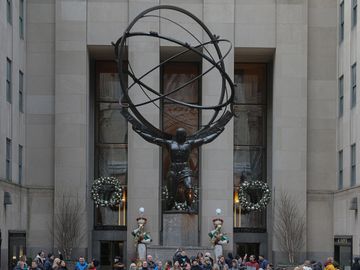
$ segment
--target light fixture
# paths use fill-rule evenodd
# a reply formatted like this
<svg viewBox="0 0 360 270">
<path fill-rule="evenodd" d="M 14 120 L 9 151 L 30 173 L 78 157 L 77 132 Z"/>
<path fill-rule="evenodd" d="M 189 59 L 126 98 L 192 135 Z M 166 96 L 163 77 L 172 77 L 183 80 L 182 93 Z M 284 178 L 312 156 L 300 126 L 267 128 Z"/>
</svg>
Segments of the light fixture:
<svg viewBox="0 0 360 270">
<path fill-rule="evenodd" d="M 234 204 L 239 204 L 240 202 L 238 192 L 238 190 L 235 190 L 234 193 Z"/>
<path fill-rule="evenodd" d="M 217 216 L 221 215 L 222 210 L 219 208 L 216 209 L 216 214 Z"/>
<path fill-rule="evenodd" d="M 140 207 L 139 209 L 139 213 L 141 216 L 144 212 L 144 207 Z"/>
<path fill-rule="evenodd" d="M 7 205 L 12 205 L 11 194 L 8 192 L 4 192 L 4 203 L 5 207 Z"/>
</svg>

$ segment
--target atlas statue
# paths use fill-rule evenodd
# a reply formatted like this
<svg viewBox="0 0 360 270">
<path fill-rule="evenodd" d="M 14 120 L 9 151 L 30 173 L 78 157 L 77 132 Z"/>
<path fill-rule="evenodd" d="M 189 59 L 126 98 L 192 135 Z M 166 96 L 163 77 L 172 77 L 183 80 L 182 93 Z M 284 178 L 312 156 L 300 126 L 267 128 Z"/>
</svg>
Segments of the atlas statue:
<svg viewBox="0 0 360 270">
<path fill-rule="evenodd" d="M 122 35 L 114 45 L 117 59 L 121 93 L 120 103 L 121 107 L 121 112 L 127 121 L 131 124 L 134 131 L 147 141 L 167 149 L 170 156 L 170 168 L 166 175 L 168 196 L 167 209 L 176 209 L 176 205 L 181 204 L 186 206 L 185 210 L 191 210 L 194 199 L 194 191 L 193 180 L 195 176 L 190 166 L 190 154 L 192 150 L 215 140 L 223 131 L 226 125 L 233 116 L 232 104 L 234 95 L 234 84 L 225 70 L 224 59 L 230 52 L 232 48 L 230 41 L 213 34 L 201 20 L 186 10 L 174 6 L 163 5 L 150 8 L 142 12 L 131 22 Z M 211 111 L 208 120 L 196 131 L 192 134 L 187 134 L 186 130 L 181 125 L 177 128 L 175 136 L 157 127 L 139 111 L 140 106 L 152 105 L 160 111 L 159 101 L 165 101 L 188 108 L 204 111 Z M 159 89 L 155 89 L 145 83 L 143 79 L 170 61 L 174 61 L 187 54 L 191 54 L 201 58 L 210 64 L 208 69 L 179 86 L 164 93 Z M 163 40 L 167 42 L 171 42 L 182 49 L 138 77 L 129 60 L 125 61 L 127 53 L 132 44 L 127 42 L 131 38 L 142 38 L 142 42 L 148 38 Z M 201 81 L 203 77 L 213 70 L 217 70 L 221 87 L 218 98 L 218 102 L 214 104 L 200 104 L 188 103 L 174 98 L 174 94 L 197 81 Z M 145 18 L 154 18 L 167 23 L 172 23 L 182 31 L 189 36 L 189 40 L 180 41 L 173 37 L 155 31 L 142 32 L 134 25 Z M 174 16 L 170 16 L 171 12 L 186 16 L 192 20 L 195 24 L 199 25 L 205 35 L 198 38 L 178 22 L 174 21 Z M 138 103 L 134 102 L 129 94 L 130 90 L 140 90 L 146 99 Z M 229 44 L 228 49 L 223 56 L 219 43 Z M 132 82 L 127 86 L 127 77 Z M 167 18 L 161 11 L 169 13 Z M 166 115 L 176 121 L 175 117 Z M 131 31 L 134 27 L 137 31 Z M 194 40 L 195 44 L 191 45 Z"/>
</svg>

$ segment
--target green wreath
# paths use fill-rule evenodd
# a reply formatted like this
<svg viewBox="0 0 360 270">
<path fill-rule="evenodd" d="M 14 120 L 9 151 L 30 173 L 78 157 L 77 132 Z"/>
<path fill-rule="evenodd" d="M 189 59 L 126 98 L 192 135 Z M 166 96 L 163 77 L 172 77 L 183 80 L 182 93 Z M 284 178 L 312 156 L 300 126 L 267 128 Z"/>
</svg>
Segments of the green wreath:
<svg viewBox="0 0 360 270">
<path fill-rule="evenodd" d="M 99 178 L 94 180 L 93 185 L 92 183 L 91 193 L 92 199 L 93 199 L 96 206 L 97 207 L 101 206 L 102 207 L 113 207 L 118 206 L 121 202 L 123 194 L 123 189 L 120 183 L 119 179 L 118 179 L 114 177 L 101 177 Z M 102 192 L 104 184 L 105 185 L 112 185 L 114 188 L 114 192 L 112 192 L 111 196 L 108 200 L 104 199 L 101 195 L 101 190 Z"/>
<path fill-rule="evenodd" d="M 240 186 L 238 193 L 240 201 L 240 204 L 243 210 L 247 212 L 256 211 L 261 211 L 266 208 L 271 199 L 271 192 L 268 184 L 264 182 L 260 181 L 244 181 Z M 258 190 L 262 192 L 262 196 L 260 200 L 256 203 L 253 203 L 248 200 L 246 194 L 248 190 Z"/>
</svg>

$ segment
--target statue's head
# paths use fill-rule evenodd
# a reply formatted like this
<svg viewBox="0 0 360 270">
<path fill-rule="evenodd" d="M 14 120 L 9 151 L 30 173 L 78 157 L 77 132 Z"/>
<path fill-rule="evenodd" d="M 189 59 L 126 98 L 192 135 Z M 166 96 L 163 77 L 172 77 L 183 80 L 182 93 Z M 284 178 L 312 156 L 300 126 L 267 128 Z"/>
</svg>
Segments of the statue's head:
<svg viewBox="0 0 360 270">
<path fill-rule="evenodd" d="M 176 131 L 176 141 L 179 143 L 184 143 L 186 140 L 186 135 L 187 137 L 186 130 L 183 128 L 178 128 Z"/>
</svg>

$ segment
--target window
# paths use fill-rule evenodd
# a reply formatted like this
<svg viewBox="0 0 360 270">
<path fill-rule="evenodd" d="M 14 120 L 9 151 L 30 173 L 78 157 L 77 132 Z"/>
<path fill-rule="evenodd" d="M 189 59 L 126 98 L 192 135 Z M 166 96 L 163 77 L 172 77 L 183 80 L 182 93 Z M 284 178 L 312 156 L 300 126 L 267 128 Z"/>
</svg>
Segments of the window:
<svg viewBox="0 0 360 270">
<path fill-rule="evenodd" d="M 12 158 L 12 146 L 11 139 L 7 138 L 6 141 L 6 178 L 7 180 L 11 180 L 12 174 L 11 175 L 12 170 L 12 166 L 11 162 Z"/>
<path fill-rule="evenodd" d="M 126 226 L 127 204 L 126 200 L 127 170 L 128 166 L 127 153 L 127 122 L 120 112 L 121 108 L 118 101 L 119 101 L 121 91 L 115 62 L 103 61 L 98 61 L 96 64 L 96 82 L 95 105 L 95 176 L 99 177 L 104 176 L 109 176 L 116 177 L 124 188 L 123 203 L 113 209 L 106 207 L 97 207 L 95 210 L 95 229 L 121 229 Z"/>
<path fill-rule="evenodd" d="M 19 5 L 19 33 L 20 39 L 24 39 L 24 0 L 20 0 Z"/>
<path fill-rule="evenodd" d="M 19 184 L 22 184 L 23 178 L 23 146 L 21 145 L 19 145 L 18 154 L 18 165 L 19 173 L 18 171 L 19 175 L 19 181 L 18 179 Z"/>
<path fill-rule="evenodd" d="M 338 152 L 338 189 L 342 189 L 343 187 L 343 152 L 342 150 Z"/>
<path fill-rule="evenodd" d="M 163 100 L 161 105 L 162 107 L 162 127 L 164 131 L 175 136 L 177 128 L 184 128 L 187 134 L 192 134 L 199 129 L 199 122 L 200 110 L 193 108 L 189 108 L 172 102 L 167 100 Z M 162 93 L 166 94 L 170 91 L 180 86 L 194 78 L 200 74 L 200 65 L 196 62 L 171 62 L 164 65 L 162 72 Z M 168 96 L 171 98 L 193 104 L 200 104 L 200 88 L 199 81 L 196 80 L 175 93 Z M 162 187 L 171 190 L 171 181 L 174 181 L 168 177 L 171 163 L 170 160 L 170 154 L 166 148 L 162 148 Z M 197 176 L 199 172 L 199 148 L 194 148 L 191 153 L 189 161 L 190 167 L 194 175 L 192 185 L 195 188 L 199 186 L 199 180 Z M 163 207 L 164 211 L 172 210 L 173 204 L 172 200 L 163 200 Z M 198 205 L 191 205 L 196 212 L 198 209 Z"/>
<path fill-rule="evenodd" d="M 352 144 L 354 145 L 351 145 L 351 177 L 350 186 L 355 186 L 356 182 L 356 144 Z"/>
<path fill-rule="evenodd" d="M 356 104 L 356 63 L 354 63 L 351 68 L 351 108 L 353 108 Z"/>
<path fill-rule="evenodd" d="M 357 0 L 352 0 L 352 27 L 354 27 L 357 23 Z"/>
<path fill-rule="evenodd" d="M 19 71 L 19 110 L 22 114 L 24 111 L 24 92 L 23 94 L 24 86 L 24 75 L 22 71 Z"/>
<path fill-rule="evenodd" d="M 6 96 L 7 102 L 11 103 L 12 101 L 12 64 L 11 60 L 7 58 L 7 69 L 6 86 Z"/>
<path fill-rule="evenodd" d="M 344 88 L 343 77 L 342 75 L 339 79 L 339 85 L 338 83 L 339 91 L 339 99 L 338 116 L 341 117 L 343 116 L 344 104 Z"/>
<path fill-rule="evenodd" d="M 7 21 L 11 26 L 12 24 L 12 0 L 6 0 L 7 4 L 6 10 L 7 14 Z"/>
<path fill-rule="evenodd" d="M 267 104 L 266 100 L 267 92 L 267 64 L 245 64 L 237 63 L 235 66 L 234 81 L 236 85 L 234 101 L 234 114 L 235 112 L 234 124 L 234 208 L 233 212 L 234 216 L 234 228 L 238 231 L 247 230 L 266 231 L 266 211 L 245 213 L 243 212 L 239 203 L 238 191 L 241 184 L 245 181 L 250 181 L 254 179 L 266 181 L 266 112 Z M 250 196 L 249 200 L 257 200 L 260 194 L 256 192 Z"/>
<path fill-rule="evenodd" d="M 340 16 L 339 24 L 340 22 L 339 29 L 339 41 L 342 42 L 344 38 L 344 0 L 340 5 L 340 11 L 339 18 Z"/>
</svg>

